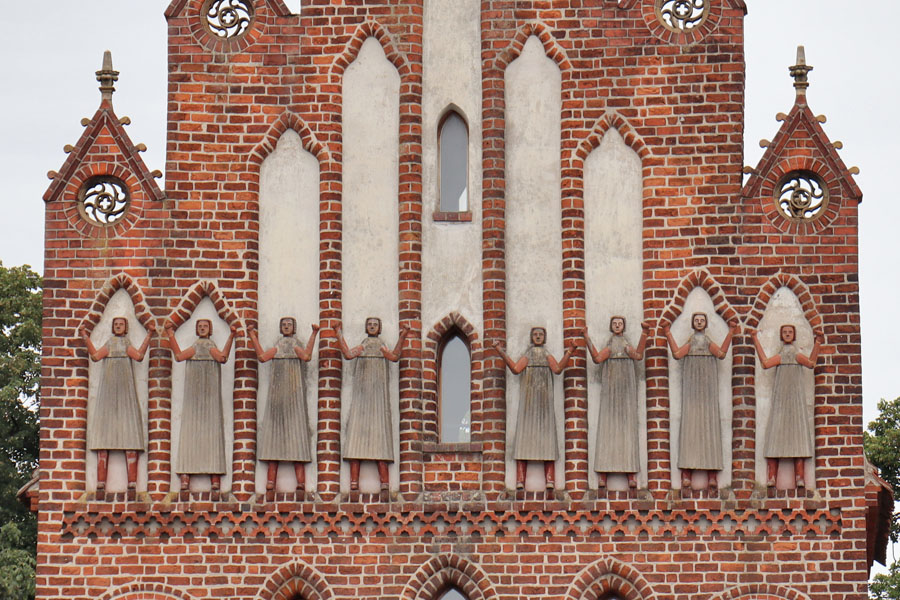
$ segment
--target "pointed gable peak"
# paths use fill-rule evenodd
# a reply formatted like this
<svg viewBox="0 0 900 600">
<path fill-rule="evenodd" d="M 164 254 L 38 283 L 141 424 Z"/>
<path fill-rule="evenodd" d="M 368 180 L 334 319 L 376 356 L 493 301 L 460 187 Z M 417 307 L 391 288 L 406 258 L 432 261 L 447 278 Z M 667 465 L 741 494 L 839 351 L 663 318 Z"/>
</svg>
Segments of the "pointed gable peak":
<svg viewBox="0 0 900 600">
<path fill-rule="evenodd" d="M 51 202 L 59 198 L 78 170 L 84 165 L 91 162 L 91 153 L 101 142 L 110 143 L 118 150 L 116 161 L 120 167 L 135 177 L 149 198 L 161 201 L 165 195 L 154 179 L 162 174 L 158 171 L 150 172 L 139 154 L 146 146 L 133 143 L 123 127 L 131 122 L 128 117 L 118 118 L 113 109 L 111 99 L 119 72 L 113 70 L 111 53 L 107 50 L 104 54 L 102 69 L 96 72 L 97 79 L 100 83 L 101 103 L 92 118 L 81 120 L 85 129 L 75 146 L 65 146 L 68 156 L 58 172 L 50 172 L 51 183 L 43 197 L 45 202 Z M 103 153 L 105 162 L 109 162 L 110 148 L 104 148 Z"/>
<path fill-rule="evenodd" d="M 766 149 L 757 166 L 750 171 L 751 174 L 742 191 L 742 196 L 747 198 L 756 196 L 762 183 L 767 179 L 775 167 L 786 160 L 791 160 L 796 165 L 804 163 L 811 165 L 818 161 L 830 170 L 842 187 L 846 196 L 860 202 L 863 195 L 852 176 L 859 170 L 847 168 L 837 151 L 842 145 L 830 141 L 822 126 L 826 119 L 824 115 L 815 116 L 808 106 L 806 92 L 809 86 L 808 73 L 814 68 L 806 64 L 804 47 L 798 45 L 796 63 L 789 68 L 796 92 L 795 102 L 789 114 L 779 113 L 777 119 L 783 122 L 773 141 L 761 140 L 760 144 Z M 816 171 L 810 165 L 803 169 Z"/>
</svg>

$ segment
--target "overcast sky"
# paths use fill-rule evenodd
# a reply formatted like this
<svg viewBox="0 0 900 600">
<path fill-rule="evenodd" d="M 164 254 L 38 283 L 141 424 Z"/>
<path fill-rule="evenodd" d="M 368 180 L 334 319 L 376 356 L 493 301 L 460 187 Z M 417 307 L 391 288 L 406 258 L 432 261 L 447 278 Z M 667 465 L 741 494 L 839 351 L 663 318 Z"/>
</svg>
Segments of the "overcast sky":
<svg viewBox="0 0 900 600">
<path fill-rule="evenodd" d="M 792 108 L 794 93 L 787 67 L 794 63 L 796 44 L 805 44 L 808 64 L 814 65 L 808 97 L 813 112 L 829 117 L 824 127 L 831 140 L 845 143 L 840 153 L 847 166 L 859 165 L 861 172 L 856 179 L 865 196 L 860 213 L 862 309 L 865 416 L 867 422 L 875 416 L 877 399 L 900 396 L 900 382 L 893 371 L 900 365 L 900 325 L 897 318 L 900 205 L 890 174 L 898 170 L 896 144 L 900 134 L 896 112 L 898 85 L 896 57 L 900 56 L 900 38 L 895 31 L 900 18 L 900 1 L 870 0 L 850 4 L 843 0 L 746 0 L 750 10 L 745 22 L 747 71 L 745 164 L 756 165 L 762 153 L 757 141 L 774 137 L 779 125 L 773 117 Z M 80 119 L 91 116 L 100 102 L 94 72 L 100 68 L 103 49 L 112 49 L 115 68 L 121 73 L 113 103 L 118 115 L 132 117 L 128 132 L 134 142 L 148 145 L 144 157 L 149 169 L 165 169 L 166 25 L 163 13 L 169 0 L 37 0 L 30 2 L 4 2 L 1 20 L 6 23 L 0 41 L 0 110 L 0 175 L 4 212 L 0 225 L 0 260 L 8 266 L 26 263 L 42 270 L 43 208 L 41 197 L 49 184 L 46 171 L 59 169 L 64 160 L 63 145 L 76 143 L 82 131 Z M 290 0 L 286 3 L 296 12 L 301 2 Z"/>
</svg>

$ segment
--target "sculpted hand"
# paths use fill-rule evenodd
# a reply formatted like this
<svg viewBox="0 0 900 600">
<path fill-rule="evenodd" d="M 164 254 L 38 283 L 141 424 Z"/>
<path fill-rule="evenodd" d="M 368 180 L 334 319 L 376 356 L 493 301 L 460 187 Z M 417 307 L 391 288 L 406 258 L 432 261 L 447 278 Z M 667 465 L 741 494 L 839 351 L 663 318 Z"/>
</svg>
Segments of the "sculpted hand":
<svg viewBox="0 0 900 600">
<path fill-rule="evenodd" d="M 312 323 L 314 324 L 311 324 L 311 330 L 314 332 L 318 332 L 320 329 L 320 325 L 316 323 Z"/>
<path fill-rule="evenodd" d="M 153 334 L 156 330 L 155 322 L 151 321 L 147 324 L 146 329 L 148 333 L 149 334 Z"/>
<path fill-rule="evenodd" d="M 651 324 L 647 321 L 642 321 L 640 325 L 643 331 L 648 332 L 648 333 L 652 330 Z"/>
</svg>

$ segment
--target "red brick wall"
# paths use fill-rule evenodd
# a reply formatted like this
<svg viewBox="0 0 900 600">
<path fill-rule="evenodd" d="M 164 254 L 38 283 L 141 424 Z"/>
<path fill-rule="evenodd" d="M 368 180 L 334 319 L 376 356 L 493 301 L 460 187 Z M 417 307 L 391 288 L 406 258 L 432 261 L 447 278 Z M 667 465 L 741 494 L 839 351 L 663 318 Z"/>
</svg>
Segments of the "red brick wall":
<svg viewBox="0 0 900 600">
<path fill-rule="evenodd" d="M 713 0 L 708 20 L 695 33 L 676 35 L 657 24 L 651 0 L 482 0 L 483 260 L 484 331 L 465 331 L 473 354 L 473 445 L 448 448 L 436 443 L 436 355 L 440 333 L 421 321 L 421 273 L 422 141 L 421 116 L 422 4 L 409 1 L 305 2 L 301 16 L 286 15 L 278 0 L 257 1 L 257 21 L 243 41 L 213 41 L 198 20 L 200 0 L 185 0 L 170 7 L 168 137 L 164 201 L 111 112 L 99 111 L 51 189 L 46 215 L 45 296 L 38 598 L 96 599 L 281 598 L 382 597 L 431 599 L 452 584 L 474 599 L 533 597 L 600 598 L 611 589 L 624 598 L 864 598 L 866 577 L 856 211 L 860 193 L 805 105 L 798 105 L 742 190 L 743 70 L 743 11 L 735 0 Z M 157 336 L 150 348 L 148 495 L 109 494 L 99 501 L 86 494 L 84 469 L 88 357 L 76 334 L 79 323 L 96 324 L 107 298 L 120 286 L 130 290 L 140 321 L 182 320 L 203 294 L 209 294 L 228 322 L 256 324 L 259 164 L 286 128 L 294 128 L 320 163 L 320 318 L 328 330 L 341 319 L 341 76 L 366 37 L 375 35 L 400 73 L 400 320 L 414 329 L 400 370 L 400 491 L 393 497 L 339 494 L 341 360 L 333 337 L 319 341 L 317 496 L 254 498 L 256 359 L 245 335 L 235 342 L 233 498 L 196 494 L 189 500 L 169 495 L 172 355 Z M 554 496 L 505 490 L 505 367 L 483 348 L 505 338 L 504 70 L 533 33 L 562 70 L 562 222 L 565 337 L 574 340 L 585 323 L 583 164 L 606 130 L 615 126 L 642 159 L 644 179 L 644 311 L 657 330 L 647 352 L 649 490 L 637 492 L 588 491 L 587 362 L 582 348 L 565 375 L 566 488 Z M 691 288 L 706 287 L 723 317 L 738 316 L 744 329 L 734 342 L 733 489 L 717 494 L 670 491 L 667 353 L 659 328 L 674 319 Z M 816 484 L 805 492 L 759 492 L 755 480 L 754 351 L 750 337 L 770 296 L 783 284 L 795 291 L 811 324 L 826 335 L 816 374 Z M 771 208 L 772 187 L 791 168 L 816 169 L 830 183 L 832 210 L 813 226 L 787 228 Z M 124 224 L 108 230 L 85 227 L 73 211 L 78 188 L 88 175 L 118 173 L 132 189 L 134 209 Z"/>
</svg>

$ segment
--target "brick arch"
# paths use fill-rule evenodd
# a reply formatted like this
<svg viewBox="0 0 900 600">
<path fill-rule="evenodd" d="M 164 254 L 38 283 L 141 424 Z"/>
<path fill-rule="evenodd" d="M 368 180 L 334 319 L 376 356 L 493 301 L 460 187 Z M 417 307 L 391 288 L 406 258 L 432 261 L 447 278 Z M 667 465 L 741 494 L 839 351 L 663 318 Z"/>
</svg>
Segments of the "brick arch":
<svg viewBox="0 0 900 600">
<path fill-rule="evenodd" d="M 114 588 L 104 593 L 98 600 L 193 600 L 190 595 L 173 587 L 160 583 L 135 582 Z"/>
<path fill-rule="evenodd" d="M 671 325 L 681 313 L 688 295 L 695 287 L 702 287 L 709 295 L 714 305 L 717 314 L 727 322 L 733 319 L 739 320 L 739 316 L 735 309 L 729 303 L 721 287 L 706 269 L 699 269 L 689 274 L 683 278 L 676 289 L 672 299 L 660 317 L 660 326 Z"/>
<path fill-rule="evenodd" d="M 537 37 L 541 43 L 547 56 L 554 60 L 562 73 L 564 81 L 573 67 L 565 51 L 557 42 L 548 26 L 541 21 L 530 21 L 523 24 L 516 32 L 506 49 L 499 53 L 495 59 L 492 67 L 504 71 L 509 64 L 519 57 L 529 37 L 533 35 Z"/>
<path fill-rule="evenodd" d="M 135 316 L 145 329 L 154 318 L 147 304 L 143 293 L 141 289 L 131 276 L 124 272 L 115 275 L 106 281 L 96 296 L 91 307 L 79 324 L 79 329 L 82 325 L 90 332 L 100 321 L 106 306 L 114 294 L 121 289 L 126 290 L 130 297 L 135 310 Z"/>
<path fill-rule="evenodd" d="M 191 286 L 177 306 L 170 314 L 167 320 L 173 323 L 176 329 L 190 318 L 192 314 L 204 297 L 208 297 L 213 303 L 220 318 L 230 325 L 240 324 L 240 318 L 232 308 L 225 297 L 218 288 L 215 282 L 208 280 L 201 280 Z"/>
<path fill-rule="evenodd" d="M 718 595 L 713 596 L 711 600 L 809 600 L 808 596 L 796 590 L 789 588 L 766 583 L 750 584 L 732 587 Z"/>
<path fill-rule="evenodd" d="M 332 596 L 330 589 L 322 575 L 317 571 L 305 563 L 298 561 L 284 565 L 272 574 L 253 600 L 292 600 L 298 596 L 306 600 L 330 600 Z"/>
<path fill-rule="evenodd" d="M 303 149 L 315 156 L 320 164 L 330 161 L 330 153 L 327 147 L 321 142 L 303 119 L 286 108 L 272 124 L 248 156 L 248 164 L 252 166 L 250 171 L 258 174 L 260 168 L 265 159 L 274 152 L 281 137 L 287 130 L 293 130 L 300 136 Z"/>
<path fill-rule="evenodd" d="M 497 597 L 492 584 L 483 570 L 476 564 L 455 554 L 443 555 L 433 557 L 425 562 L 410 579 L 400 596 L 400 600 L 437 600 L 441 594 L 449 588 L 454 587 L 464 594 L 468 600 L 495 600 Z"/>
<path fill-rule="evenodd" d="M 343 52 L 336 57 L 331 66 L 330 73 L 330 78 L 332 82 L 340 81 L 347 67 L 356 59 L 363 44 L 370 37 L 374 37 L 381 45 L 387 58 L 397 69 L 402 81 L 412 74 L 406 56 L 399 51 L 385 28 L 375 20 L 367 20 L 359 25 L 353 35 L 347 43 Z"/>
<path fill-rule="evenodd" d="M 439 357 L 443 342 L 454 333 L 460 334 L 469 349 L 471 370 L 470 389 L 470 401 L 473 441 L 477 438 L 481 428 L 482 402 L 480 383 L 483 377 L 484 363 L 484 349 L 476 328 L 461 314 L 454 311 L 437 322 L 425 336 L 423 347 L 423 416 L 426 438 L 432 441 L 438 441 L 439 421 L 438 391 Z"/>
<path fill-rule="evenodd" d="M 814 330 L 821 327 L 823 320 L 817 308 L 812 295 L 807 286 L 795 275 L 787 274 L 779 272 L 763 284 L 746 319 L 747 327 L 756 328 L 761 320 L 766 308 L 774 294 L 782 287 L 790 289 L 798 299 L 807 321 Z"/>
<path fill-rule="evenodd" d="M 651 151 L 642 138 L 622 115 L 614 111 L 608 111 L 598 119 L 590 133 L 579 145 L 575 153 L 575 160 L 582 165 L 592 151 L 600 145 L 605 134 L 612 129 L 616 129 L 628 146 L 641 158 L 642 164 L 651 153 Z"/>
<path fill-rule="evenodd" d="M 564 600 L 597 600 L 613 593 L 624 600 L 649 600 L 655 597 L 653 592 L 648 583 L 636 569 L 612 557 L 608 557 L 596 561 L 585 568 L 575 579 L 569 588 Z"/>
</svg>

